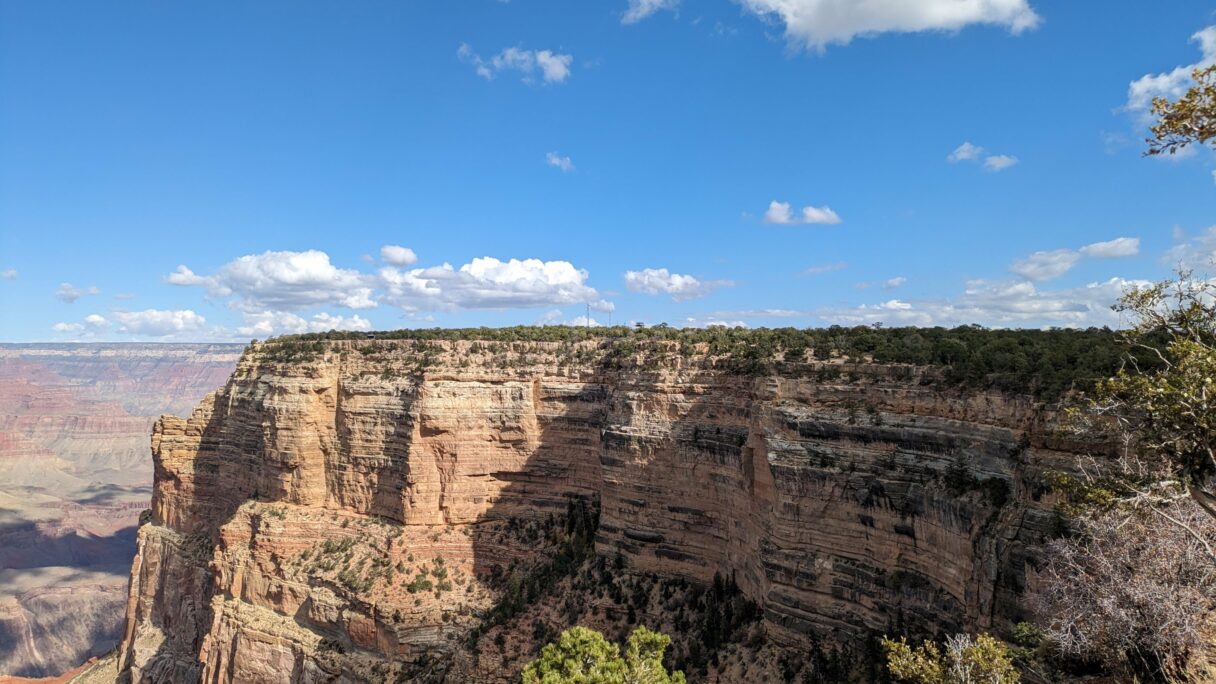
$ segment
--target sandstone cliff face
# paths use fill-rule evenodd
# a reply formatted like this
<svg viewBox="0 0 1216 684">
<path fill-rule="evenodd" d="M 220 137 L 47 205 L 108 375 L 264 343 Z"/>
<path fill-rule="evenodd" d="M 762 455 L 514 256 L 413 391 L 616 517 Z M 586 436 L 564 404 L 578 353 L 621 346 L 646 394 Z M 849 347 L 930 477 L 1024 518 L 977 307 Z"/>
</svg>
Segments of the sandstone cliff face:
<svg viewBox="0 0 1216 684">
<path fill-rule="evenodd" d="M 814 635 L 845 638 L 896 626 L 929 630 L 1006 629 L 1023 615 L 1019 602 L 1037 549 L 1050 525 L 1051 505 L 1037 498 L 1041 471 L 1067 462 L 1069 445 L 1054 442 L 1043 411 L 1028 399 L 940 389 L 909 367 L 807 362 L 797 373 L 759 377 L 715 370 L 707 359 L 634 359 L 618 365 L 592 361 L 595 345 L 432 343 L 428 351 L 409 341 L 331 341 L 314 358 L 278 362 L 266 346 L 250 348 L 225 388 L 206 398 L 187 420 L 165 416 L 154 427 L 155 488 L 150 521 L 139 530 L 120 660 L 135 681 L 287 682 L 437 679 L 498 596 L 488 577 L 537 553 L 529 539 L 511 535 L 507 523 L 562 515 L 572 499 L 593 502 L 600 512 L 596 550 L 640 573 L 708 582 L 716 572 L 734 576 L 743 592 L 759 604 L 770 642 L 804 646 Z M 500 681 L 514 676 L 510 670 L 470 666 L 461 678 Z M 434 587 L 406 583 L 423 575 L 438 579 Z"/>
</svg>

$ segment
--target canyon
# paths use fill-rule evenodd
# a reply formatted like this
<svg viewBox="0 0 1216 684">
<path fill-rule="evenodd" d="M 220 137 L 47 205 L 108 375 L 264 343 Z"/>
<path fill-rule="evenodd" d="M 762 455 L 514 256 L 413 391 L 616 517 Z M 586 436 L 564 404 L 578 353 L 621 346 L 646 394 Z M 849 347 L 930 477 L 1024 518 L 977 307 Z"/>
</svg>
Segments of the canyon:
<svg viewBox="0 0 1216 684">
<path fill-rule="evenodd" d="M 859 649 L 877 633 L 1009 632 L 1027 615 L 1021 600 L 1057 516 L 1044 475 L 1070 466 L 1082 448 L 1056 427 L 1053 411 L 1028 394 L 951 385 L 932 368 L 798 349 L 759 364 L 732 363 L 705 345 L 654 341 L 640 345 L 585 335 L 557 341 L 482 339 L 377 339 L 360 336 L 257 342 L 246 349 L 229 380 L 185 417 L 163 416 L 151 428 L 155 478 L 151 510 L 141 519 L 116 669 L 127 682 L 511 681 L 544 641 L 576 621 L 619 635 L 636 623 L 674 634 L 672 657 L 698 681 L 778 681 L 792 654 Z"/>
<path fill-rule="evenodd" d="M 222 384 L 236 365 L 242 345 L 134 344 L 0 344 L 0 675 L 39 677 L 59 675 L 113 648 L 120 637 L 129 571 L 139 514 L 147 508 L 153 480 L 148 436 L 156 416 L 166 412 L 187 412 L 205 393 Z"/>
</svg>

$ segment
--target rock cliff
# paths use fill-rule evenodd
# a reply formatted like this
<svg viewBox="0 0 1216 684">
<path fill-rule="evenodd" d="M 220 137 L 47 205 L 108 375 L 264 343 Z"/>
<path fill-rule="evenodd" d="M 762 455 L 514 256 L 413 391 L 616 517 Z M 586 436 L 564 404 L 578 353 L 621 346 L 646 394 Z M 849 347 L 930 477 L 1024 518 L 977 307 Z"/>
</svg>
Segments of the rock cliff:
<svg viewBox="0 0 1216 684">
<path fill-rule="evenodd" d="M 520 606 L 504 614 L 503 601 L 539 601 L 548 589 L 503 580 L 579 534 L 571 516 L 596 520 L 592 553 L 600 572 L 624 568 L 635 592 L 669 581 L 696 588 L 726 576 L 759 608 L 758 637 L 768 649 L 847 641 L 878 631 L 1007 630 L 1024 615 L 1020 600 L 1054 515 L 1041 483 L 1043 471 L 1067 464 L 1073 447 L 1054 436 L 1049 413 L 1027 396 L 946 388 L 925 368 L 803 356 L 762 372 L 743 372 L 716 362 L 704 349 L 606 354 L 607 342 L 592 339 L 566 343 L 331 339 L 298 351 L 272 342 L 249 347 L 229 381 L 184 419 L 165 415 L 152 428 L 155 483 L 151 513 L 139 531 L 119 660 L 134 681 L 287 682 L 422 680 L 508 681 L 536 645 L 525 626 L 503 635 Z M 597 594 L 575 603 L 564 583 L 551 602 L 565 601 L 568 612 L 611 624 L 614 613 Z M 640 621 L 662 621 L 660 597 L 639 601 Z M 498 655 L 485 653 L 491 633 L 498 642 Z"/>
</svg>

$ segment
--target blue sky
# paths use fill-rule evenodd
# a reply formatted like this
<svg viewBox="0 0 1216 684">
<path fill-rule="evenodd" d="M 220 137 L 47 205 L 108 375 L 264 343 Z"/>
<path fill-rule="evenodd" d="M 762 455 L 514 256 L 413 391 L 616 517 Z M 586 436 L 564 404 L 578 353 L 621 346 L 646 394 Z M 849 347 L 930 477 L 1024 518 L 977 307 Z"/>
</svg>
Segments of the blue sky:
<svg viewBox="0 0 1216 684">
<path fill-rule="evenodd" d="M 1106 307 L 1128 283 L 1167 276 L 1173 263 L 1208 264 L 1215 249 L 1216 159 L 1205 149 L 1174 160 L 1143 159 L 1144 96 L 1184 90 L 1188 66 L 1216 61 L 1216 16 L 1208 3 L 933 0 L 861 3 L 844 0 L 683 0 L 371 2 L 1 2 L 0 25 L 0 341 L 245 339 L 308 329 L 578 323 L 590 303 L 595 322 L 820 326 L 859 323 L 1021 326 L 1119 324 Z"/>
</svg>

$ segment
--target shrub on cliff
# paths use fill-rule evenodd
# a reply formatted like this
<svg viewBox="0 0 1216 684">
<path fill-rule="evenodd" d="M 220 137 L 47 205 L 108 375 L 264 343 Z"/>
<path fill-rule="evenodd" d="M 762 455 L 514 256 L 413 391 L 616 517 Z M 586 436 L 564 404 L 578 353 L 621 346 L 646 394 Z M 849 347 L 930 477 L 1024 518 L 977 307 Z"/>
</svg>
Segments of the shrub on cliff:
<svg viewBox="0 0 1216 684">
<path fill-rule="evenodd" d="M 985 633 L 973 638 L 965 633 L 947 638 L 944 649 L 928 640 L 913 649 L 902 636 L 899 640 L 883 639 L 882 646 L 886 652 L 889 671 L 897 680 L 917 684 L 1017 684 L 1021 676 L 1013 664 L 1010 648 L 999 640 Z"/>
<path fill-rule="evenodd" d="M 266 360 L 296 362 L 312 360 L 324 351 L 324 340 L 357 340 L 356 351 L 372 357 L 389 348 L 386 341 L 407 340 L 411 351 L 429 359 L 438 352 L 429 345 L 435 342 L 475 341 L 466 351 L 497 367 L 508 367 L 526 357 L 529 343 L 554 343 L 565 346 L 559 357 L 567 362 L 585 364 L 601 363 L 613 367 L 635 364 L 652 365 L 658 360 L 695 359 L 716 368 L 747 374 L 804 373 L 811 358 L 822 361 L 836 357 L 941 368 L 937 382 L 1029 394 L 1052 402 L 1073 389 L 1088 389 L 1097 380 L 1117 372 L 1127 350 L 1116 333 L 1108 329 L 1068 330 L 991 330 L 976 326 L 921 328 L 850 327 L 806 328 L 674 328 L 666 326 L 630 327 L 515 326 L 506 328 L 416 329 L 366 333 L 331 332 L 284 336 L 262 343 L 259 351 Z M 573 346 L 587 341 L 598 343 L 593 348 Z M 1146 355 L 1140 363 L 1152 363 Z"/>
<path fill-rule="evenodd" d="M 1185 528 L 1155 516 L 1129 515 L 1116 509 L 1087 515 L 1073 521 L 1074 534 L 1049 543 L 1030 604 L 1037 615 L 1047 649 L 1074 665 L 1097 664 L 1110 673 L 1141 681 L 1212 681 L 1206 646 L 1216 632 L 1216 577 L 1204 546 L 1186 528 L 1205 537 L 1216 536 L 1216 523 L 1188 500 L 1171 507 L 1170 515 Z"/>
<path fill-rule="evenodd" d="M 633 631 L 628 639 L 623 656 L 617 644 L 609 642 L 600 632 L 579 626 L 563 632 L 556 642 L 545 645 L 538 657 L 525 667 L 522 674 L 522 683 L 527 684 L 682 684 L 686 681 L 682 671 L 669 672 L 662 663 L 664 654 L 671 641 L 670 637 L 642 626 Z"/>
</svg>

